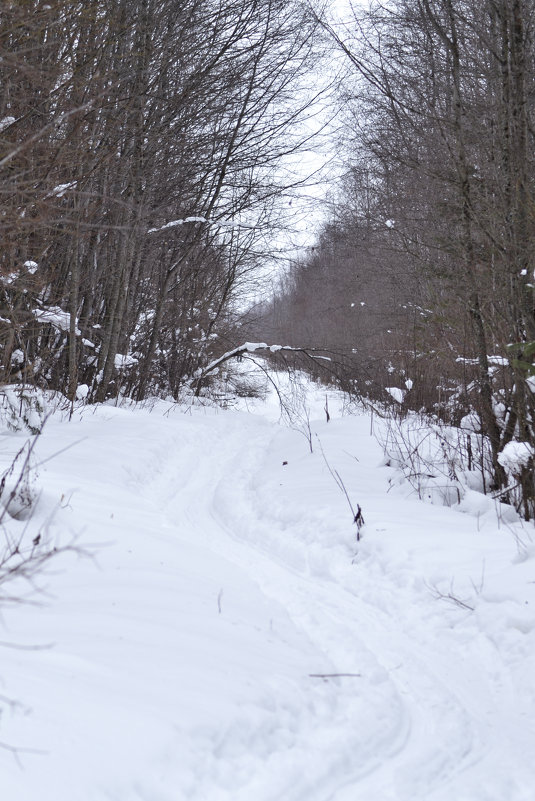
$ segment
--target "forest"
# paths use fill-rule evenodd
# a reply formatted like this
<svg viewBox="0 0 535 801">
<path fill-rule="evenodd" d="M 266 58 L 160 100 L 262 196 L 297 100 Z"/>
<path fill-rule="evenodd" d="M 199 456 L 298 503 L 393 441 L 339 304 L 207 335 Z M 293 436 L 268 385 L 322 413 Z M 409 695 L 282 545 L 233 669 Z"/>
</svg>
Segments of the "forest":
<svg viewBox="0 0 535 801">
<path fill-rule="evenodd" d="M 8 801 L 534 801 L 535 767 L 535 0 L 0 0 L 0 797 Z"/>
<path fill-rule="evenodd" d="M 1 265 L 2 283 L 1 316 L 2 383 L 23 382 L 58 390 L 73 398 L 82 393 L 90 401 L 116 397 L 120 392 L 139 400 L 151 393 L 177 395 L 180 387 L 231 333 L 236 301 L 259 262 L 266 231 L 276 224 L 277 200 L 289 184 L 278 163 L 298 148 L 305 133 L 300 122 L 313 98 L 302 80 L 314 60 L 314 20 L 300 5 L 273 0 L 247 2 L 200 0 L 123 0 L 47 3 L 24 0 L 3 3 L 0 13 L 0 109 Z"/>
<path fill-rule="evenodd" d="M 511 499 L 511 477 L 505 474 L 509 453 L 522 454 L 513 473 L 525 517 L 533 518 L 535 495 L 533 470 L 535 397 L 534 216 L 535 5 L 529 0 L 398 0 L 371 4 L 366 12 L 355 6 L 352 20 L 341 31 L 326 23 L 322 27 L 346 57 L 351 69 L 340 90 L 344 111 L 345 169 L 317 246 L 285 275 L 272 303 L 264 310 L 266 324 L 293 344 L 317 340 L 341 357 L 340 377 L 350 391 L 392 407 L 395 415 L 419 412 L 431 420 L 467 427 L 484 438 L 486 489 L 503 500 Z"/>
<path fill-rule="evenodd" d="M 467 420 L 482 441 L 484 488 L 506 502 L 514 496 L 526 519 L 535 515 L 535 405 L 534 220 L 535 2 L 526 0 L 391 0 L 351 6 L 342 23 L 334 20 L 328 4 L 258 0 L 90 0 L 86 2 L 4 1 L 0 11 L 0 129 L 1 251 L 0 350 L 3 388 L 34 386 L 86 403 L 122 398 L 179 397 L 213 362 L 248 339 L 329 354 L 320 375 L 394 417 L 416 413 L 455 427 Z M 248 308 L 277 231 L 288 224 L 287 196 L 303 179 L 284 170 L 285 159 L 311 147 L 310 119 L 322 97 L 316 79 L 326 54 L 336 54 L 337 84 L 323 101 L 335 106 L 337 148 L 342 167 L 337 174 L 317 242 L 284 267 L 272 297 Z M 512 447 L 519 456 L 513 476 L 505 468 Z"/>
</svg>

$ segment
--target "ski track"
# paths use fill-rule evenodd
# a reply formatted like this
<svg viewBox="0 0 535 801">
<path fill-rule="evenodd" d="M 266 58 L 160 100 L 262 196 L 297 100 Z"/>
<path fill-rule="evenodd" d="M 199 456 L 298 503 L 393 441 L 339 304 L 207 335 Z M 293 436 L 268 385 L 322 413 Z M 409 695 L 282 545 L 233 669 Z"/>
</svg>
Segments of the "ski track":
<svg viewBox="0 0 535 801">
<path fill-rule="evenodd" d="M 172 507 L 178 496 L 181 514 L 186 508 L 186 517 L 177 528 L 186 532 L 195 531 L 209 548 L 252 574 L 263 593 L 282 604 L 297 628 L 329 659 L 333 673 L 354 673 L 360 676 L 325 680 L 308 678 L 305 709 L 289 708 L 295 737 L 279 744 L 275 720 L 270 753 L 257 753 L 256 766 L 241 787 L 233 786 L 226 799 L 268 801 L 452 801 L 532 801 L 531 779 L 526 773 L 525 748 L 515 735 L 514 719 L 522 714 L 507 670 L 495 648 L 469 623 L 465 634 L 438 626 L 445 638 L 428 637 L 429 593 L 426 588 L 406 588 L 376 554 L 353 558 L 349 546 L 342 561 L 337 550 L 331 559 L 328 545 L 309 555 L 283 519 L 265 505 L 255 479 L 280 436 L 270 426 L 258 433 L 258 420 L 251 425 L 239 418 L 230 432 L 227 419 L 218 441 L 209 441 L 211 460 L 199 462 L 197 444 L 190 453 L 196 465 L 184 487 L 183 476 L 172 477 L 172 458 L 158 487 L 151 486 L 162 502 L 168 525 L 177 526 Z M 226 735 L 226 748 L 211 754 L 212 768 L 206 768 L 195 798 L 220 798 L 221 759 L 232 776 L 239 776 L 240 759 L 251 760 L 251 731 L 244 737 L 238 726 L 234 748 L 232 728 Z M 228 438 L 234 438 L 236 454 L 228 460 Z M 411 616 L 408 628 L 398 611 L 410 608 Z M 500 782 L 496 782 L 496 760 L 505 767 Z M 493 678 L 489 680 L 488 663 L 495 665 Z M 455 610 L 452 617 L 468 618 L 462 611 Z M 477 648 L 471 648 L 472 636 L 477 639 Z M 443 613 L 437 603 L 434 616 Z"/>
<path fill-rule="evenodd" d="M 462 532 L 469 546 L 477 521 L 456 511 L 430 507 L 388 491 L 388 469 L 379 467 L 382 455 L 364 416 L 339 429 L 337 422 L 312 424 L 330 463 L 342 473 L 352 499 L 361 503 L 367 524 L 359 544 L 345 498 L 337 490 L 316 446 L 311 455 L 303 435 L 250 414 L 196 410 L 191 417 L 177 412 L 170 416 L 164 439 L 156 416 L 143 416 L 135 426 L 128 412 L 100 409 L 81 431 L 103 447 L 103 477 L 72 502 L 93 531 L 116 513 L 111 543 L 101 578 L 85 572 L 80 589 L 73 574 L 64 597 L 76 604 L 64 621 L 52 610 L 48 628 L 65 646 L 35 656 L 56 683 L 42 683 L 25 666 L 18 692 L 48 700 L 37 712 L 54 720 L 54 703 L 73 704 L 82 716 L 110 715 L 105 706 L 111 695 L 116 716 L 101 744 L 91 741 L 91 762 L 74 779 L 72 801 L 534 801 L 535 697 L 531 690 L 534 663 L 525 646 L 535 638 L 532 613 L 489 585 L 472 611 L 433 598 L 433 586 L 448 588 L 452 567 L 433 554 L 431 568 L 424 561 L 430 548 L 425 527 Z M 67 776 L 54 775 L 57 757 L 34 768 L 50 797 L 62 801 Z M 82 488 L 94 469 L 82 447 L 67 458 Z M 75 726 L 58 752 L 68 755 L 84 745 L 83 731 Z M 34 778 L 21 793 L 5 801 L 34 801 Z M 474 581 L 457 575 L 452 589 L 461 596 Z M 21 611 L 18 619 L 32 642 L 36 625 Z M 96 701 L 94 712 L 79 696 L 85 685 Z M 120 450 L 126 431 L 134 461 L 127 461 Z M 108 766 L 103 749 L 113 747 L 113 731 L 120 740 Z M 107 628 L 106 614 L 112 597 L 114 624 Z M 65 525 L 69 503 L 53 526 Z M 206 705 L 198 688 L 210 684 Z M 58 675 L 65 677 L 65 687 L 55 688 Z M 243 599 L 255 605 L 247 615 Z M 116 485 L 105 477 L 120 473 Z M 425 570 L 418 573 L 422 550 Z M 161 680 L 163 691 L 149 684 Z M 181 571 L 181 554 L 189 568 Z M 221 655 L 223 665 L 210 664 Z"/>
</svg>

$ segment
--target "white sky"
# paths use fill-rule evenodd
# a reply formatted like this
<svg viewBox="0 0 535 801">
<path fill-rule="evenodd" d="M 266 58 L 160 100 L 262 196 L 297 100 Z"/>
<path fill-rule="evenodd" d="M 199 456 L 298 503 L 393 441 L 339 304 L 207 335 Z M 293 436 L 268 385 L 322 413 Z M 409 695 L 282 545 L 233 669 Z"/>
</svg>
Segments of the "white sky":
<svg viewBox="0 0 535 801">
<path fill-rule="evenodd" d="M 311 143 L 310 149 L 286 160 L 283 168 L 294 175 L 296 180 L 306 180 L 306 185 L 288 193 L 288 220 L 293 230 L 277 238 L 277 244 L 289 260 L 296 257 L 314 244 L 320 227 L 328 214 L 331 203 L 330 197 L 343 167 L 337 135 L 340 122 L 336 107 L 336 99 L 332 90 L 326 92 L 316 105 L 315 116 L 309 121 L 310 132 L 321 131 Z M 343 69 L 344 56 L 337 56 L 334 45 L 326 54 L 320 72 L 311 75 L 311 87 L 315 90 L 329 85 Z M 328 9 L 334 26 L 338 27 L 352 18 L 350 0 L 335 0 Z"/>
</svg>

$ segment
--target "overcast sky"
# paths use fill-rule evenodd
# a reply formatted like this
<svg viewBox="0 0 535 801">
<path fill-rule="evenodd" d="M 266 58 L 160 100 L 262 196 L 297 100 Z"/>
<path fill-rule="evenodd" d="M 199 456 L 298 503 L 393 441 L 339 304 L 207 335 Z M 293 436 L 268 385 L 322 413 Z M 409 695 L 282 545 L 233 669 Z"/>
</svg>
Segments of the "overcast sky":
<svg viewBox="0 0 535 801">
<path fill-rule="evenodd" d="M 311 91 L 317 91 L 323 88 L 325 92 L 315 105 L 314 114 L 308 123 L 311 133 L 317 133 L 307 150 L 285 160 L 284 169 L 297 180 L 306 180 L 306 185 L 290 192 L 285 200 L 288 208 L 288 224 L 293 230 L 282 236 L 277 243 L 288 258 L 294 258 L 313 245 L 322 222 L 328 214 L 337 180 L 343 168 L 337 132 L 341 124 L 340 109 L 336 109 L 336 99 L 334 86 L 329 89 L 329 84 L 334 84 L 344 65 L 345 57 L 337 53 L 334 43 L 331 48 L 327 47 L 320 69 L 310 75 Z M 331 24 L 340 30 L 349 23 L 352 17 L 350 0 L 335 0 L 327 7 Z"/>
</svg>

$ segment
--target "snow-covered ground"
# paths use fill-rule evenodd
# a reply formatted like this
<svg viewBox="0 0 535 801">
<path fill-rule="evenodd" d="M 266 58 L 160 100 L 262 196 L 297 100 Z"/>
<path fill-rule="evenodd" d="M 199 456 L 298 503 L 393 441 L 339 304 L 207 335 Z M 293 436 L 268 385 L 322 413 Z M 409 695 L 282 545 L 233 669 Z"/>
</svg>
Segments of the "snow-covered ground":
<svg viewBox="0 0 535 801">
<path fill-rule="evenodd" d="M 326 393 L 311 391 L 290 426 L 281 424 L 274 399 L 242 404 L 243 410 L 188 409 L 157 403 L 152 411 L 105 406 L 81 408 L 69 424 L 53 416 L 36 447 L 41 495 L 28 531 L 64 545 L 75 539 L 92 557 L 67 553 L 51 561 L 39 584 L 46 592 L 30 595 L 39 605 L 19 604 L 3 608 L 0 654 L 0 741 L 19 750 L 0 749 L 0 798 L 4 801 L 533 801 L 535 794 L 535 553 L 532 527 L 500 521 L 483 505 L 479 516 L 420 502 L 408 486 L 394 487 L 367 414 L 338 415 L 339 398 L 330 393 L 330 423 L 322 412 Z M 328 469 L 340 475 L 353 505 L 361 504 L 366 523 L 359 543 L 348 502 Z M 22 434 L 2 435 L 4 464 L 23 441 Z M 24 521 L 9 520 L 11 532 L 23 531 Z"/>
</svg>

